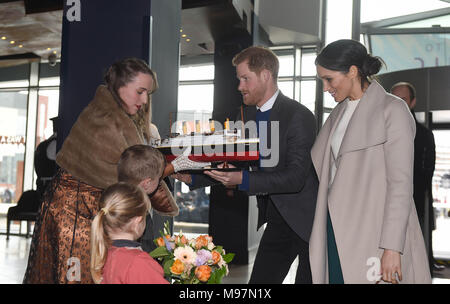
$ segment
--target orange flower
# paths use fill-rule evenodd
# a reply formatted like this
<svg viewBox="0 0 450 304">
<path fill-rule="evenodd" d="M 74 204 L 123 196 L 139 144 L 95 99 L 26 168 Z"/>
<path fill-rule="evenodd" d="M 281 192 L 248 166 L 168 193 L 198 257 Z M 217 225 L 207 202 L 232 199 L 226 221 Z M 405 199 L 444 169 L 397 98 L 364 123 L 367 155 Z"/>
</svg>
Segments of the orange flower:
<svg viewBox="0 0 450 304">
<path fill-rule="evenodd" d="M 160 237 L 156 240 L 158 245 L 158 246 L 162 247 L 160 246 L 165 246 L 165 243 L 162 237 Z"/>
<path fill-rule="evenodd" d="M 201 236 L 197 237 L 195 246 L 196 248 L 197 249 L 201 249 L 199 248 L 206 247 L 208 244 L 208 240 L 206 235 L 199 235 Z"/>
<path fill-rule="evenodd" d="M 183 235 L 180 237 L 179 235 L 177 236 L 176 237 L 175 243 L 181 243 L 185 245 L 188 243 L 188 242 L 185 236 Z"/>
<path fill-rule="evenodd" d="M 202 282 L 207 282 L 211 275 L 211 269 L 210 267 L 206 265 L 203 265 L 196 268 L 195 273 L 196 277 Z"/>
<path fill-rule="evenodd" d="M 171 272 L 176 275 L 179 275 L 183 273 L 184 269 L 185 268 L 183 263 L 180 260 L 176 259 L 173 264 L 170 268 Z"/>
<path fill-rule="evenodd" d="M 221 257 L 220 253 L 214 250 L 213 249 L 212 254 L 213 264 L 216 264 L 220 261 Z"/>
</svg>

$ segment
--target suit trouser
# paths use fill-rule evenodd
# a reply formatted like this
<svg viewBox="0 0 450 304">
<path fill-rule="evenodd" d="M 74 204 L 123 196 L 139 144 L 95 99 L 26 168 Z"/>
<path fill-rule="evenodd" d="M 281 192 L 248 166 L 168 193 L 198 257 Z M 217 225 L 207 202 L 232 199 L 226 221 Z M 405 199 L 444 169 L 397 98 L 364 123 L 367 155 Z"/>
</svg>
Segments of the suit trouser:
<svg viewBox="0 0 450 304">
<path fill-rule="evenodd" d="M 271 201 L 268 201 L 266 214 L 268 219 L 266 228 L 260 242 L 249 284 L 281 284 L 288 273 L 292 263 L 298 255 L 299 259 L 295 282 L 297 284 L 311 284 L 312 282 L 310 265 L 309 260 L 309 244 L 300 238 L 287 224 Z"/>
</svg>

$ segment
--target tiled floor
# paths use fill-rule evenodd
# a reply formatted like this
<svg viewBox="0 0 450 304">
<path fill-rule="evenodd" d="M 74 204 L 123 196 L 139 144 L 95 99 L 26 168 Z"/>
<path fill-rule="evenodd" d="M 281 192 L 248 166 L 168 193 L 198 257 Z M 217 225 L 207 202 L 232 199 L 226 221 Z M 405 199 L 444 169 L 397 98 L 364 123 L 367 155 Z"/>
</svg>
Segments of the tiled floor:
<svg viewBox="0 0 450 304">
<path fill-rule="evenodd" d="M 22 283 L 23 277 L 27 264 L 30 249 L 31 237 L 27 238 L 23 236 L 11 235 L 9 240 L 6 240 L 5 230 L 1 228 L 0 241 L 0 284 L 18 284 Z M 449 260 L 450 244 L 448 237 L 450 230 L 450 219 L 438 219 L 437 224 L 440 229 L 433 233 L 433 237 L 435 256 Z M 246 284 L 250 278 L 251 271 L 253 266 L 254 254 L 250 256 L 251 263 L 247 265 L 230 265 L 229 271 L 229 275 L 223 279 L 223 284 Z M 444 270 L 434 273 L 433 284 L 450 284 L 450 266 Z M 295 270 L 298 262 L 294 261 L 288 274 L 283 283 L 286 284 L 292 284 L 295 279 Z M 184 234 L 189 237 L 195 237 L 199 233 L 187 233 L 189 227 L 183 227 Z M 19 231 L 19 224 L 14 224 L 11 228 L 11 232 L 17 234 Z M 0 216 L 0 227 L 6 227 L 6 219 Z M 24 221 L 22 227 L 22 233 L 26 233 L 26 225 Z"/>
<path fill-rule="evenodd" d="M 31 238 L 26 239 L 25 237 L 17 236 L 10 236 L 10 240 L 6 240 L 6 235 L 0 235 L 0 284 L 18 284 L 22 283 L 24 273 L 26 268 L 26 264 L 28 259 L 29 250 L 30 246 Z"/>
<path fill-rule="evenodd" d="M 30 245 L 31 239 L 20 236 L 10 236 L 10 240 L 6 240 L 6 235 L 0 235 L 0 284 L 21 284 L 26 267 Z M 223 284 L 245 284 L 248 282 L 251 272 L 252 264 L 246 265 L 230 265 L 229 275 L 223 279 Z M 433 284 L 450 284 L 450 268 L 447 269 L 439 273 L 437 277 L 433 278 Z M 295 277 L 295 271 L 290 271 L 284 282 L 286 284 L 292 284 Z M 296 261 L 290 269 L 294 269 Z"/>
</svg>

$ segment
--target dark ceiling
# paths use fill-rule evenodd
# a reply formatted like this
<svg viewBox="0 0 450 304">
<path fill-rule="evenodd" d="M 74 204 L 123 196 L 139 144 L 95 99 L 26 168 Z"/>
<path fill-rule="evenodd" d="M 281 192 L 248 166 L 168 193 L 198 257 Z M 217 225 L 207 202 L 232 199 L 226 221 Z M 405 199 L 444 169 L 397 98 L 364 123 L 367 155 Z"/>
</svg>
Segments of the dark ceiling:
<svg viewBox="0 0 450 304">
<path fill-rule="evenodd" d="M 27 0 L 23 1 L 11 0 L 0 0 L 0 66 L 17 64 L 17 60 L 4 60 L 8 59 L 40 57 L 45 60 L 52 54 L 59 56 L 61 49 L 62 15 L 62 0 Z M 194 56 L 214 53 L 214 40 L 234 29 L 242 27 L 242 23 L 230 0 L 182 0 L 182 32 L 180 32 L 180 51 L 182 56 Z"/>
</svg>

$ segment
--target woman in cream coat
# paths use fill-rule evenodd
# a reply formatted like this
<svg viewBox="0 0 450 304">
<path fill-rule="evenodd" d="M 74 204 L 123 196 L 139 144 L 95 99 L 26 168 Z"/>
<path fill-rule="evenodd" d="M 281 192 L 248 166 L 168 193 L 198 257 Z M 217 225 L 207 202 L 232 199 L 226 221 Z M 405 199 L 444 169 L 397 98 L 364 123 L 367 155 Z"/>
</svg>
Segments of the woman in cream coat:
<svg viewBox="0 0 450 304">
<path fill-rule="evenodd" d="M 387 93 L 376 81 L 370 81 L 370 77 L 381 69 L 381 60 L 368 54 L 364 46 L 354 40 L 340 40 L 330 44 L 317 56 L 316 63 L 318 76 L 322 79 L 325 91 L 329 92 L 338 103 L 323 126 L 312 149 L 312 159 L 320 184 L 313 228 L 310 243 L 310 257 L 313 283 L 376 283 L 382 281 L 392 283 L 432 283 L 424 244 L 413 200 L 413 168 L 415 124 L 407 105 L 400 99 Z"/>
</svg>

